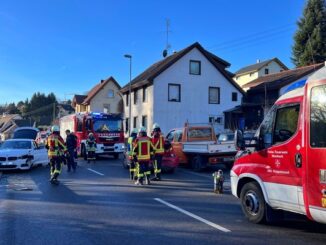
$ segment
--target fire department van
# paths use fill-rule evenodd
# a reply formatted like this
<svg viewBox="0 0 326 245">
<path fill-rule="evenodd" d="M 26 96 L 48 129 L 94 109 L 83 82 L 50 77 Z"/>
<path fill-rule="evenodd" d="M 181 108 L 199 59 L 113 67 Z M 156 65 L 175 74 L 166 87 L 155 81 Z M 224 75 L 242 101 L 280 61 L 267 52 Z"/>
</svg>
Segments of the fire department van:
<svg viewBox="0 0 326 245">
<path fill-rule="evenodd" d="M 240 131 L 236 131 L 235 143 L 237 147 L 241 149 L 237 154 L 235 162 L 230 174 L 232 194 L 240 199 L 243 212 L 251 222 L 258 223 L 269 221 L 283 210 L 306 215 L 309 219 L 326 224 L 326 66 L 311 75 L 303 87 L 295 89 L 281 96 L 266 116 L 256 133 L 251 145 L 245 145 Z"/>
<path fill-rule="evenodd" d="M 112 155 L 116 158 L 118 158 L 120 153 L 124 153 L 124 135 L 123 128 L 122 119 L 121 115 L 117 114 L 112 114 L 89 112 L 91 113 L 79 113 L 68 115 L 64 117 L 60 118 L 60 134 L 65 140 L 66 136 L 65 132 L 68 128 L 71 132 L 74 132 L 77 137 L 77 146 L 78 152 L 82 157 L 86 158 L 86 140 L 90 131 L 94 134 L 97 144 L 96 155 Z"/>
</svg>

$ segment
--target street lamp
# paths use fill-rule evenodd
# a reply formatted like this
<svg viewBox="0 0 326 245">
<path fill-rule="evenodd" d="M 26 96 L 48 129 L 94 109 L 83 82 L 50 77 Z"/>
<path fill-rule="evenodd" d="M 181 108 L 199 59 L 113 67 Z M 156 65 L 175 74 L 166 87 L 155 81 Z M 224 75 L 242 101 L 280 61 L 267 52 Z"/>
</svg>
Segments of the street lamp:
<svg viewBox="0 0 326 245">
<path fill-rule="evenodd" d="M 131 85 L 132 69 L 132 56 L 128 54 L 125 54 L 124 57 L 129 59 L 130 63 L 130 69 L 129 76 L 130 74 L 129 81 L 129 103 L 128 101 L 129 107 L 129 120 L 128 122 L 129 126 L 128 124 L 129 132 L 129 138 L 131 134 Z"/>
</svg>

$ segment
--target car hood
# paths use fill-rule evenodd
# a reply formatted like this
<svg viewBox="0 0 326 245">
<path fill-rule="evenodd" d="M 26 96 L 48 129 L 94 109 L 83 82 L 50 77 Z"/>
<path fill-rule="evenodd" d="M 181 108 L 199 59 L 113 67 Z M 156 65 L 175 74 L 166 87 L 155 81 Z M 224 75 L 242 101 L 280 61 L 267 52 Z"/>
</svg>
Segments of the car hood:
<svg viewBox="0 0 326 245">
<path fill-rule="evenodd" d="M 16 156 L 18 157 L 26 154 L 28 154 L 32 151 L 29 149 L 1 149 L 0 151 L 0 155 L 1 157 Z"/>
</svg>

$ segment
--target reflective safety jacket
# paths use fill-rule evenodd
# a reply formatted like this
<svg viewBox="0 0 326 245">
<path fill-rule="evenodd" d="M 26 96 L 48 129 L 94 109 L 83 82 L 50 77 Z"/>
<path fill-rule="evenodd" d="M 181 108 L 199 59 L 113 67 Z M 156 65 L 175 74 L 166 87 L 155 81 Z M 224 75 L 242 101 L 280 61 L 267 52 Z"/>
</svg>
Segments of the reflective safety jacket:
<svg viewBox="0 0 326 245">
<path fill-rule="evenodd" d="M 128 149 L 127 147 L 128 152 L 128 156 L 131 157 L 133 156 L 133 153 L 134 143 L 136 139 L 136 138 L 131 136 L 131 137 L 128 138 Z"/>
<path fill-rule="evenodd" d="M 152 139 L 152 142 L 154 146 L 155 152 L 155 154 L 162 155 L 163 155 L 165 150 L 164 151 L 164 147 L 165 141 L 163 135 L 162 136 L 159 132 L 158 134 L 154 135 Z"/>
<path fill-rule="evenodd" d="M 64 141 L 60 135 L 51 133 L 53 134 L 48 136 L 46 147 L 48 150 L 48 154 L 49 158 L 59 157 L 59 156 L 63 155 L 63 153 L 67 151 Z"/>
<path fill-rule="evenodd" d="M 149 161 L 154 153 L 154 147 L 152 143 L 150 138 L 146 136 L 147 137 L 140 137 L 136 138 L 134 145 L 133 151 L 133 155 L 136 157 L 138 161 Z"/>
<path fill-rule="evenodd" d="M 96 146 L 97 148 L 95 138 L 88 138 L 86 141 L 86 145 L 87 151 L 93 151 L 95 152 L 96 150 Z"/>
</svg>

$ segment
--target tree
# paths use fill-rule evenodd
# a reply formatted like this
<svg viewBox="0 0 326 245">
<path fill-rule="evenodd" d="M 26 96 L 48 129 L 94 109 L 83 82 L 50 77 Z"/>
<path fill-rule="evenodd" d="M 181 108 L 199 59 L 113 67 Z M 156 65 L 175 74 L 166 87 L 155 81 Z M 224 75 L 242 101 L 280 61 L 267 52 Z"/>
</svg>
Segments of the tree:
<svg viewBox="0 0 326 245">
<path fill-rule="evenodd" d="M 292 48 L 292 61 L 297 67 L 309 65 L 317 63 L 324 62 L 326 57 L 326 4 L 325 0 L 308 0 L 303 12 L 303 16 L 297 23 L 298 29 L 294 37 L 294 44 Z"/>
</svg>

